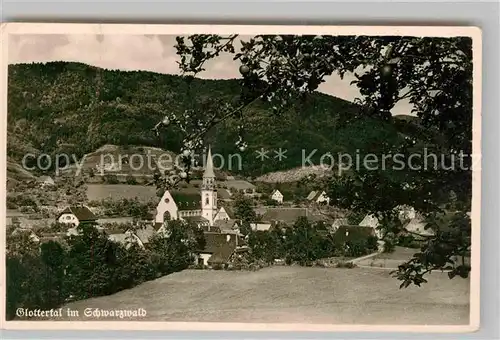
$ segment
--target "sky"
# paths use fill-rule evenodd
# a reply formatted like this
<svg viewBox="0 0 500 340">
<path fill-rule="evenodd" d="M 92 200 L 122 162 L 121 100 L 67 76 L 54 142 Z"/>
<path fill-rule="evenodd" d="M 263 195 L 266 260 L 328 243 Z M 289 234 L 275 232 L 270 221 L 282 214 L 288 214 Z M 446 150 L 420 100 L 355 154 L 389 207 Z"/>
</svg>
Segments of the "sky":
<svg viewBox="0 0 500 340">
<path fill-rule="evenodd" d="M 175 35 L 128 35 L 52 34 L 28 35 L 9 35 L 8 57 L 10 64 L 38 62 L 61 61 L 71 61 L 80 62 L 109 69 L 130 70 L 141 70 L 169 74 L 180 74 L 177 62 L 178 56 L 174 47 L 175 43 Z M 238 62 L 232 60 L 232 55 L 224 54 L 206 64 L 206 70 L 197 76 L 201 78 L 210 79 L 231 79 L 240 77 L 238 70 L 239 66 Z M 343 80 L 336 74 L 326 78 L 324 83 L 320 85 L 319 91 L 350 101 L 359 96 L 359 92 L 356 86 L 349 85 L 351 81 L 355 79 L 353 75 L 346 75 Z M 411 108 L 408 103 L 401 103 L 393 109 L 393 114 L 410 114 Z M 243 40 L 249 37 L 239 37 Z"/>
</svg>

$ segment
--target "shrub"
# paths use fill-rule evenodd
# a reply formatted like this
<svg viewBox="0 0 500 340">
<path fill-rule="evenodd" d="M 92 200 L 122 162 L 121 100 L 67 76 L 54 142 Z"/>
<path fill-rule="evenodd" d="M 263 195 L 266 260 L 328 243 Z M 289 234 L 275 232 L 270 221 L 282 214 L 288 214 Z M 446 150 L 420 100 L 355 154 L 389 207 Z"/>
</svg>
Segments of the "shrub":
<svg viewBox="0 0 500 340">
<path fill-rule="evenodd" d="M 355 266 L 357 265 L 352 262 L 339 262 L 336 264 L 336 268 L 349 268 L 349 269 L 353 268 L 357 267 Z"/>
<path fill-rule="evenodd" d="M 18 209 L 18 205 L 15 203 L 11 201 L 7 200 L 7 209 Z"/>
<path fill-rule="evenodd" d="M 386 240 L 384 241 L 383 252 L 385 253 L 389 253 L 394 252 L 395 248 L 395 244 L 391 241 L 390 240 Z"/>
<path fill-rule="evenodd" d="M 220 264 L 214 264 L 213 266 L 212 264 L 212 269 L 215 270 L 222 270 L 223 268 L 224 267 Z"/>
<path fill-rule="evenodd" d="M 116 175 L 108 174 L 103 177 L 103 181 L 108 184 L 119 184 L 119 181 L 117 176 Z"/>
<path fill-rule="evenodd" d="M 135 177 L 131 175 L 128 175 L 126 178 L 126 183 L 130 185 L 134 185 L 138 184 L 138 183 Z"/>
</svg>

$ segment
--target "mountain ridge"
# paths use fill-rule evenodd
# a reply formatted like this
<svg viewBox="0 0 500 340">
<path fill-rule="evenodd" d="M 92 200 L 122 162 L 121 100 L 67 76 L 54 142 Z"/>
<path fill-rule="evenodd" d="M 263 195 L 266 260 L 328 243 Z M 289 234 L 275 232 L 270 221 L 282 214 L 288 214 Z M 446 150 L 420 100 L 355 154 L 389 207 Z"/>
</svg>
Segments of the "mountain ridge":
<svg viewBox="0 0 500 340">
<path fill-rule="evenodd" d="M 178 153 L 181 147 L 182 137 L 174 127 L 158 138 L 151 129 L 168 112 L 181 113 L 195 101 L 201 101 L 209 97 L 215 97 L 232 102 L 239 97 L 238 80 L 218 80 L 193 78 L 189 81 L 180 76 L 144 71 L 128 71 L 108 70 L 80 63 L 66 62 L 51 62 L 9 65 L 8 128 L 8 156 L 19 162 L 27 151 L 50 154 L 67 153 L 81 157 L 107 144 L 120 145 L 139 145 L 158 148 Z M 248 108 L 245 134 L 249 147 L 245 152 L 239 152 L 234 143 L 238 133 L 235 119 L 229 119 L 210 131 L 206 142 L 212 144 L 213 152 L 225 155 L 239 153 L 242 159 L 242 167 L 230 171 L 243 175 L 258 176 L 270 172 L 290 170 L 302 165 L 303 155 L 315 151 L 317 162 L 324 153 L 351 152 L 357 148 L 369 150 L 370 146 L 389 139 L 396 141 L 401 138 L 395 126 L 367 117 L 362 117 L 358 106 L 345 100 L 322 93 L 316 92 L 298 106 L 281 116 L 272 115 L 272 111 L 264 102 Z M 270 156 L 265 162 L 255 159 L 256 152 L 262 148 L 274 151 L 280 148 L 287 150 L 286 158 L 279 161 Z"/>
</svg>

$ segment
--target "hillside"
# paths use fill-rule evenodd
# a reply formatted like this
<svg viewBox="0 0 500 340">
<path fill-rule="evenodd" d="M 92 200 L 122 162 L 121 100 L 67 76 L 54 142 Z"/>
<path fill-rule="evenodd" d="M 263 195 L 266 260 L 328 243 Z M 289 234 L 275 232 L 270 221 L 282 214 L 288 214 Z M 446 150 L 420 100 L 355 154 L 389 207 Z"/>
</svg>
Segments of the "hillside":
<svg viewBox="0 0 500 340">
<path fill-rule="evenodd" d="M 211 96 L 231 101 L 238 97 L 238 80 L 205 80 L 194 78 L 190 85 L 183 77 L 140 71 L 110 71 L 78 63 L 60 62 L 9 65 L 8 112 L 8 154 L 18 163 L 27 149 L 50 154 L 65 153 L 74 154 L 79 158 L 107 144 L 153 147 L 179 152 L 182 136 L 174 128 L 158 138 L 151 129 L 167 112 L 180 113 L 195 102 Z M 368 150 L 384 141 L 395 141 L 402 138 L 395 125 L 359 116 L 357 106 L 344 100 L 316 92 L 298 107 L 279 117 L 271 114 L 271 110 L 262 103 L 252 107 L 244 126 L 249 148 L 241 154 L 242 168 L 234 164 L 230 172 L 256 176 L 269 172 L 292 169 L 302 164 L 302 155 L 316 151 L 312 161 L 318 162 L 320 156 L 326 152 L 352 152 L 357 149 Z M 237 133 L 235 121 L 228 120 L 209 134 L 207 142 L 213 144 L 213 152 L 226 156 L 238 153 L 234 143 Z M 262 148 L 270 151 L 270 157 L 264 161 L 257 160 L 255 151 Z M 272 156 L 278 148 L 287 149 L 286 158 L 279 161 Z"/>
<path fill-rule="evenodd" d="M 81 159 L 78 159 L 78 164 L 72 164 L 67 171 L 75 172 L 80 166 L 83 173 L 88 173 L 93 170 L 94 175 L 110 175 L 125 176 L 130 175 L 140 177 L 152 177 L 155 170 L 159 168 L 158 161 L 162 169 L 170 169 L 176 157 L 174 153 L 153 147 L 141 146 L 128 146 L 130 145 L 120 146 L 107 144 L 94 151 L 84 155 Z"/>
</svg>

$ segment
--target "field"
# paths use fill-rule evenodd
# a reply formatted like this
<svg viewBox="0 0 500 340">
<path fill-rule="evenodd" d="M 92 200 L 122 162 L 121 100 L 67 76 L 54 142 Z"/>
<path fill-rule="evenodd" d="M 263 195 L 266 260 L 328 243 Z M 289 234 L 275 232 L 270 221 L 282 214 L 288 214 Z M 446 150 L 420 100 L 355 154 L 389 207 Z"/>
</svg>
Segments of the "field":
<svg viewBox="0 0 500 340">
<path fill-rule="evenodd" d="M 156 192 L 156 187 L 152 186 L 131 185 L 121 184 L 87 184 L 87 197 L 89 201 L 96 200 L 101 200 L 105 199 L 110 198 L 117 200 L 123 198 L 132 199 L 136 197 L 141 201 L 145 202 L 157 199 Z"/>
<path fill-rule="evenodd" d="M 446 274 L 434 273 L 430 275 L 429 282 L 422 287 L 411 287 L 400 290 L 398 281 L 390 276 L 388 271 L 372 268 L 337 269 L 274 266 L 254 272 L 236 271 L 215 271 L 187 270 L 160 278 L 114 295 L 75 302 L 66 306 L 80 311 L 80 318 L 71 318 L 71 320 L 91 320 L 82 316 L 84 308 L 121 309 L 145 308 L 148 315 L 140 320 L 157 321 L 241 322 L 363 324 L 469 324 L 469 280 L 459 279 L 449 280 Z"/>
</svg>

